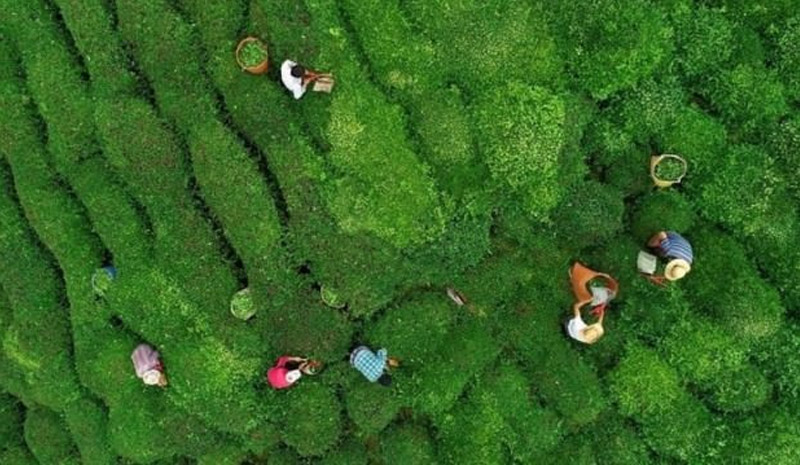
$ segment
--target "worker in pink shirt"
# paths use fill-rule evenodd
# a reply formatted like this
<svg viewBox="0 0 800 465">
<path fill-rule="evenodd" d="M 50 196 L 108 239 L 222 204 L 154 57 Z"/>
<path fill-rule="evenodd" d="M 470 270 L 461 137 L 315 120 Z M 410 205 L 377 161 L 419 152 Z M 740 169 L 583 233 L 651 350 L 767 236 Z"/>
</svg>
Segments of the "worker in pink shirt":
<svg viewBox="0 0 800 465">
<path fill-rule="evenodd" d="M 136 347 L 131 356 L 132 361 L 135 369 L 136 376 L 141 379 L 146 385 L 150 386 L 157 385 L 164 388 L 167 384 L 167 379 L 164 370 L 164 366 L 160 359 L 159 353 L 148 344 L 141 344 Z"/>
<path fill-rule="evenodd" d="M 307 375 L 311 375 L 315 374 L 319 366 L 319 362 L 300 357 L 282 356 L 277 359 L 275 366 L 269 369 L 266 376 L 269 384 L 276 389 L 282 389 L 289 388 L 301 378 L 303 374 Z"/>
</svg>

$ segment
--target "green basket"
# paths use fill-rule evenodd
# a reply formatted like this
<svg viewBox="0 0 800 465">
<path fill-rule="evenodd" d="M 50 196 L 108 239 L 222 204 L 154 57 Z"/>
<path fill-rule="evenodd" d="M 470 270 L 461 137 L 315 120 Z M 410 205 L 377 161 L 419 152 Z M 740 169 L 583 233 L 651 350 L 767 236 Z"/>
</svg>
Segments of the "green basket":
<svg viewBox="0 0 800 465">
<path fill-rule="evenodd" d="M 246 321 L 256 314 L 256 310 L 249 287 L 235 293 L 231 299 L 230 310 L 231 314 L 237 318 Z"/>
<path fill-rule="evenodd" d="M 341 309 L 346 306 L 346 302 L 342 301 L 336 292 L 327 287 L 323 285 L 320 290 L 320 297 L 324 304 L 332 308 L 337 309 Z"/>
</svg>

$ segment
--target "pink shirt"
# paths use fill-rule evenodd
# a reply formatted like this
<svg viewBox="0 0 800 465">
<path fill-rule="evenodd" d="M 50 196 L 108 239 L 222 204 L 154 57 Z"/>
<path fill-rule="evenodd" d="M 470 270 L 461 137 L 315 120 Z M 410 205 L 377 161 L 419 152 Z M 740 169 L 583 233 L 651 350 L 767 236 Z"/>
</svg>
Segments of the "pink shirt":
<svg viewBox="0 0 800 465">
<path fill-rule="evenodd" d="M 269 369 L 267 375 L 268 381 L 273 388 L 278 389 L 284 389 L 290 387 L 292 384 L 286 378 L 287 373 L 288 375 L 289 370 L 285 368 L 286 363 L 290 361 L 290 356 L 281 356 L 277 361 L 275 366 Z"/>
<path fill-rule="evenodd" d="M 141 378 L 149 371 L 154 369 L 159 371 L 163 371 L 162 365 L 159 359 L 159 353 L 150 346 L 146 344 L 139 344 L 133 352 L 131 356 L 132 362 L 133 362 L 137 377 Z"/>
</svg>

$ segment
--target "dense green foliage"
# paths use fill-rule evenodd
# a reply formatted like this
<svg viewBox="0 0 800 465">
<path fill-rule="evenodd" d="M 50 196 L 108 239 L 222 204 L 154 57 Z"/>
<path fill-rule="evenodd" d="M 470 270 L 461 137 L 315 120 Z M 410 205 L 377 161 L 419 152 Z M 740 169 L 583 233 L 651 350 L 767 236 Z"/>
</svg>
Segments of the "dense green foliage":
<svg viewBox="0 0 800 465">
<path fill-rule="evenodd" d="M 0 464 L 318 464 L 322 465 L 731 463 L 793 465 L 800 456 L 800 280 L 800 19 L 796 1 L 510 0 L 0 0 L 0 378 Z M 578 345 L 562 331 L 573 301 L 566 272 L 575 259 L 618 278 L 621 292 L 606 312 L 606 334 L 595 346 Z M 635 256 L 654 232 L 677 230 L 691 241 L 697 256 L 688 277 L 662 289 L 638 276 Z M 362 342 L 400 359 L 390 389 L 368 382 L 345 361 L 349 349 Z M 280 85 L 279 68 L 285 58 L 335 75 L 332 94 L 310 92 L 297 101 Z M 283 353 L 322 360 L 323 370 L 288 390 L 271 390 L 263 378 L 267 367 Z M 142 341 L 160 350 L 170 383 L 165 389 L 147 388 L 134 375 L 129 354 Z M 267 44 L 271 70 L 263 77 L 243 73 L 234 60 L 236 44 L 249 34 Z M 677 153 L 688 161 L 688 175 L 668 190 L 656 188 L 649 176 L 651 155 Z M 246 287 L 255 316 L 245 321 L 230 314 L 231 298 Z M 92 292 L 91 274 L 110 263 L 119 271 L 100 296 Z M 464 294 L 464 307 L 447 298 L 449 286 Z"/>
</svg>

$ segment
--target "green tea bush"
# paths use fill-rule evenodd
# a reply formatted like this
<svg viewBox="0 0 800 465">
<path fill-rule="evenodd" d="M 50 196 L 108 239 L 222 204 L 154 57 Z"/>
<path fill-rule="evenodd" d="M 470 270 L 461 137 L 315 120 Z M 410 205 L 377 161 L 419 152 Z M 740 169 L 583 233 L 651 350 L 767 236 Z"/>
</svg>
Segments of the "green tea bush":
<svg viewBox="0 0 800 465">
<path fill-rule="evenodd" d="M 354 441 L 347 441 L 336 449 L 325 455 L 319 462 L 322 465 L 367 465 L 368 461 L 368 456 L 365 446 L 358 442 Z"/>
<path fill-rule="evenodd" d="M 690 231 L 696 218 L 691 204 L 687 198 L 674 190 L 660 190 L 640 198 L 635 207 L 631 221 L 631 233 L 639 243 L 645 244 L 655 232 L 671 230 L 678 231 Z"/>
<path fill-rule="evenodd" d="M 726 412 L 749 412 L 759 408 L 766 404 L 772 393 L 772 386 L 765 376 L 755 368 L 750 365 L 740 370 L 725 372 L 714 384 L 712 394 L 713 405 Z"/>
<path fill-rule="evenodd" d="M 655 352 L 643 346 L 632 345 L 627 348 L 626 355 L 610 375 L 610 390 L 618 404 L 620 412 L 641 421 L 651 418 L 658 418 L 667 412 L 671 407 L 684 393 L 681 389 L 677 372 L 664 363 Z"/>
<path fill-rule="evenodd" d="M 427 2 L 421 0 L 400 3 L 408 13 L 413 27 L 419 28 L 433 43 L 437 53 L 437 59 L 434 69 L 440 68 L 474 95 L 482 94 L 491 85 L 501 85 L 509 80 L 525 82 L 536 85 L 550 85 L 560 81 L 561 60 L 556 51 L 555 43 L 542 7 L 538 5 L 524 5 L 502 0 L 495 0 L 487 2 L 471 1 L 455 1 Z"/>
<path fill-rule="evenodd" d="M 664 153 L 673 153 L 681 155 L 689 163 L 687 177 L 681 184 L 692 192 L 699 190 L 705 181 L 715 177 L 720 161 L 726 150 L 727 138 L 726 128 L 721 122 L 705 113 L 695 106 L 685 106 L 676 112 L 674 123 L 662 133 L 656 135 L 656 143 Z"/>
<path fill-rule="evenodd" d="M 22 406 L 16 398 L 8 394 L 4 393 L 0 395 L 0 450 L 4 450 L 16 445 L 21 444 L 23 440 L 22 431 L 23 420 L 22 411 Z"/>
<path fill-rule="evenodd" d="M 785 214 L 784 207 L 789 199 L 782 176 L 774 161 L 760 146 L 740 145 L 731 148 L 723 157 L 714 178 L 707 181 L 702 188 L 700 208 L 703 215 L 726 226 L 738 234 L 745 236 L 753 236 L 782 241 L 797 230 L 796 216 Z M 734 189 L 737 195 L 731 195 Z"/>
<path fill-rule="evenodd" d="M 389 429 L 382 434 L 380 446 L 380 452 L 383 463 L 429 464 L 434 465 L 438 462 L 435 448 L 427 430 L 420 425 L 408 424 L 399 424 Z"/>
<path fill-rule="evenodd" d="M 597 182 L 588 182 L 574 186 L 564 197 L 554 212 L 553 219 L 556 228 L 561 236 L 577 250 L 592 245 L 598 245 L 610 239 L 622 229 L 622 218 L 625 207 L 620 192 L 613 188 Z"/>
<path fill-rule="evenodd" d="M 85 397 L 70 404 L 64 412 L 67 427 L 80 453 L 81 459 L 84 463 L 101 464 L 111 464 L 115 462 L 115 457 L 109 445 L 107 431 L 108 414 L 101 403 L 95 400 Z"/>
<path fill-rule="evenodd" d="M 280 414 L 279 424 L 282 432 L 284 442 L 291 446 L 302 456 L 316 456 L 321 455 L 333 446 L 337 441 L 341 433 L 341 406 L 335 394 L 331 389 L 311 380 L 307 381 L 289 391 L 279 404 Z"/>
<path fill-rule="evenodd" d="M 522 209 L 535 219 L 543 219 L 555 207 L 565 191 L 559 176 L 559 160 L 564 144 L 565 104 L 560 98 L 544 88 L 530 86 L 513 81 L 503 87 L 499 87 L 482 97 L 472 109 L 476 129 L 485 136 L 479 142 L 479 147 L 497 185 L 519 196 Z"/>
<path fill-rule="evenodd" d="M 486 464 L 499 465 L 508 461 L 501 441 L 504 425 L 501 415 L 501 406 L 492 404 L 493 399 L 471 399 L 459 403 L 438 425 L 440 445 L 438 451 L 439 456 L 444 463 L 472 464 Z"/>
<path fill-rule="evenodd" d="M 725 330 L 738 338 L 745 344 L 768 340 L 781 326 L 784 309 L 778 293 L 763 280 L 747 257 L 742 247 L 734 239 L 717 230 L 707 230 L 691 235 L 693 247 L 702 252 L 702 267 L 699 262 L 692 272 L 692 280 L 687 280 L 686 287 L 696 308 L 714 317 Z M 726 276 L 725 280 L 721 280 L 719 276 Z M 730 292 L 735 289 L 735 295 Z"/>
<path fill-rule="evenodd" d="M 779 56 L 777 66 L 780 76 L 786 86 L 787 95 L 796 100 L 800 97 L 800 48 L 797 43 L 800 41 L 800 16 L 797 15 L 786 21 L 782 32 L 778 40 L 778 44 Z"/>
<path fill-rule="evenodd" d="M 43 464 L 79 464 L 80 462 L 77 450 L 62 416 L 44 407 L 34 407 L 26 410 L 25 429 L 25 441 L 38 461 Z"/>
<path fill-rule="evenodd" d="M 724 67 L 731 58 L 734 40 L 734 26 L 725 15 L 724 10 L 711 8 L 702 5 L 691 9 L 686 15 L 679 17 L 681 21 L 676 24 L 675 38 L 677 46 L 676 57 L 681 66 L 683 74 L 689 79 L 703 79 Z"/>
<path fill-rule="evenodd" d="M 346 386 L 344 397 L 345 406 L 349 417 L 357 428 L 360 435 L 368 436 L 379 433 L 392 422 L 402 406 L 401 400 L 394 387 L 389 389 L 375 383 L 367 382 L 360 373 L 350 370 Z M 414 368 L 407 368 L 404 363 L 403 370 L 409 370 Z M 390 356 L 395 356 L 394 352 L 390 350 Z"/>
<path fill-rule="evenodd" d="M 614 93 L 629 87 L 654 72 L 660 64 L 670 59 L 672 54 L 672 31 L 662 18 L 661 12 L 648 1 L 622 2 L 615 0 L 603 0 L 584 5 L 569 5 L 559 2 L 548 3 L 549 13 L 558 24 L 557 29 L 564 35 L 562 47 L 580 51 L 579 55 L 567 66 L 577 75 L 578 83 L 596 99 L 602 100 Z"/>
<path fill-rule="evenodd" d="M 746 131 L 753 131 L 760 127 L 769 125 L 774 123 L 787 113 L 788 109 L 784 87 L 776 71 L 764 67 L 747 64 L 741 64 L 733 68 L 722 72 L 718 79 L 713 81 L 709 89 L 709 96 L 713 105 L 722 115 L 725 121 L 734 126 L 739 126 Z"/>
<path fill-rule="evenodd" d="M 602 416 L 593 428 L 593 448 L 600 463 L 612 463 L 622 465 L 635 465 L 653 463 L 649 449 L 636 430 L 626 423 L 624 418 L 615 414 Z"/>
<path fill-rule="evenodd" d="M 14 446 L 4 450 L 0 450 L 0 460 L 4 463 L 9 463 L 19 465 L 36 465 L 40 463 L 30 452 L 28 449 L 23 446 Z"/>
<path fill-rule="evenodd" d="M 800 442 L 798 434 L 797 412 L 796 407 L 788 404 L 781 405 L 779 404 L 765 411 L 762 415 L 745 417 L 737 426 L 736 431 L 738 441 L 730 448 L 729 460 L 740 460 L 756 464 L 793 464 L 800 450 Z"/>
</svg>

